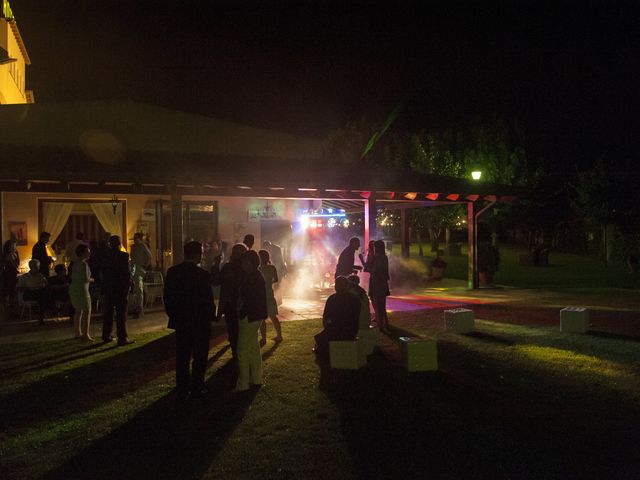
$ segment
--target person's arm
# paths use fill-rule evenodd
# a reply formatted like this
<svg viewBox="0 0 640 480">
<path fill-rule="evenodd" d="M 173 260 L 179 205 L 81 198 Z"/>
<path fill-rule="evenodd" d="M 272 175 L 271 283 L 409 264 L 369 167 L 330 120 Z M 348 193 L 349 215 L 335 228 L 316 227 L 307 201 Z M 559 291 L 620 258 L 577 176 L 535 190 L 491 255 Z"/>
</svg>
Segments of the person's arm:
<svg viewBox="0 0 640 480">
<path fill-rule="evenodd" d="M 273 279 L 272 283 L 278 283 L 279 281 L 277 270 L 275 267 L 276 266 L 272 266 L 273 275 Z"/>
</svg>

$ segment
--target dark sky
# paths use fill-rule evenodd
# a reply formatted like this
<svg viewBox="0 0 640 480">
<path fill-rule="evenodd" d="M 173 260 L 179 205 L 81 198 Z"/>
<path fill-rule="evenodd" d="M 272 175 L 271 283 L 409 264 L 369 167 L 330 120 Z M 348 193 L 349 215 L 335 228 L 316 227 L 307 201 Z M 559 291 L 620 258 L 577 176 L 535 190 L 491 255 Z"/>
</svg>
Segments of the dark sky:
<svg viewBox="0 0 640 480">
<path fill-rule="evenodd" d="M 272 1 L 253 2 L 233 1 L 70 1 L 12 0 L 12 7 L 33 62 L 26 78 L 38 102 L 93 99 L 130 99 L 291 132 L 322 137 L 348 120 L 365 115 L 381 121 L 400 100 L 406 105 L 398 124 L 410 128 L 438 125 L 445 116 L 497 113 L 520 121 L 535 151 L 571 164 L 608 152 L 635 151 L 638 108 L 640 33 L 633 3 L 595 2 L 440 2 Z"/>
</svg>

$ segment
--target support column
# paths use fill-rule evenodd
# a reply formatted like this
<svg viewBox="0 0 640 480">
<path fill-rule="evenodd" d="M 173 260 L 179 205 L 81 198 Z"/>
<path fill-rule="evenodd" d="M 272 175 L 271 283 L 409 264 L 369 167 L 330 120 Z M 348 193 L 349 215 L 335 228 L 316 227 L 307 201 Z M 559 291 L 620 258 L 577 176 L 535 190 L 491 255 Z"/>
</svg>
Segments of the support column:
<svg viewBox="0 0 640 480">
<path fill-rule="evenodd" d="M 477 228 L 474 207 L 474 202 L 468 202 L 467 207 L 468 242 L 467 250 L 468 252 L 468 289 L 479 289 L 479 280 L 477 268 Z"/>
<path fill-rule="evenodd" d="M 183 251 L 183 245 L 184 241 L 183 234 L 183 223 L 182 198 L 180 194 L 172 191 L 171 196 L 171 239 L 172 265 L 177 265 L 184 260 Z"/>
<path fill-rule="evenodd" d="M 4 237 L 4 213 L 3 209 L 4 201 L 4 193 L 0 191 L 0 245 L 4 245 L 5 238 Z"/>
<path fill-rule="evenodd" d="M 377 232 L 376 231 L 376 199 L 375 192 L 371 192 L 370 196 L 365 200 L 364 209 L 364 237 L 365 235 L 363 250 L 366 250 L 370 241 L 376 239 Z"/>
<path fill-rule="evenodd" d="M 402 257 L 406 258 L 410 258 L 410 219 L 411 211 L 407 208 L 401 208 L 401 253 Z"/>
</svg>

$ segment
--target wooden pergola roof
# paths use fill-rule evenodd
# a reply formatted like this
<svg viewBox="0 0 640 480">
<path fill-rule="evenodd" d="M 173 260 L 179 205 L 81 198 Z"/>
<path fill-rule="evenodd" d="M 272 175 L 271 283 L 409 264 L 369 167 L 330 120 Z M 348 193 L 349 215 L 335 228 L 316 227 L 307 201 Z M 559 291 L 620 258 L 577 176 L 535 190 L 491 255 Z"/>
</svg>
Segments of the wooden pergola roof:
<svg viewBox="0 0 640 480">
<path fill-rule="evenodd" d="M 493 200 L 517 195 L 513 188 L 462 179 L 387 169 L 338 165 L 325 156 L 319 140 L 256 128 L 231 122 L 129 102 L 90 102 L 79 103 L 13 105 L 0 107 L 0 148 L 2 152 L 0 167 L 0 191 L 74 192 L 81 193 L 145 193 L 164 194 L 175 192 L 183 194 L 291 198 L 364 199 L 373 191 L 380 200 L 427 201 L 474 201 L 485 197 Z"/>
</svg>

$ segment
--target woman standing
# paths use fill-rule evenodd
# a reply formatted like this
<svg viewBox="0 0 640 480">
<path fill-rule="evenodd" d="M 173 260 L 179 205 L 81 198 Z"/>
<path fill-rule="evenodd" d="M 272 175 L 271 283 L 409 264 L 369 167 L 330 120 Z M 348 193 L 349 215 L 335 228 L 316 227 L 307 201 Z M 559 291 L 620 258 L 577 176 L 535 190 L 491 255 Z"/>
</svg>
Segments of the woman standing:
<svg viewBox="0 0 640 480">
<path fill-rule="evenodd" d="M 89 245 L 81 244 L 76 247 L 76 252 L 77 261 L 73 261 L 71 280 L 69 291 L 71 302 L 75 310 L 74 323 L 75 338 L 80 338 L 86 341 L 94 341 L 89 332 L 89 328 L 91 313 L 91 299 L 89 291 L 90 282 L 92 281 L 90 269 L 86 261 L 89 257 L 90 253 Z"/>
<path fill-rule="evenodd" d="M 262 362 L 257 333 L 260 325 L 268 316 L 266 297 L 266 290 L 264 278 L 258 269 L 260 260 L 257 252 L 250 250 L 241 255 L 241 264 L 244 275 L 240 291 L 239 334 L 237 351 L 239 372 L 236 391 L 247 391 L 251 385 L 257 386 L 262 384 Z"/>
<path fill-rule="evenodd" d="M 369 289 L 369 293 L 374 309 L 376 322 L 381 331 L 386 331 L 388 328 L 388 321 L 386 307 L 386 298 L 390 293 L 388 285 L 389 277 L 388 262 L 388 258 L 386 254 L 384 241 L 378 239 L 374 244 L 374 255 L 372 265 L 370 266 L 371 270 Z"/>
<path fill-rule="evenodd" d="M 20 262 L 17 250 L 17 240 L 11 239 L 5 242 L 3 246 L 1 275 L 2 281 L 1 289 L 2 293 L 2 298 L 5 303 L 7 313 L 12 312 L 14 314 L 17 308 L 16 294 L 17 290 L 19 266 Z"/>
<path fill-rule="evenodd" d="M 276 331 L 276 336 L 273 340 L 278 343 L 282 341 L 281 326 L 278 317 L 278 308 L 274 292 L 273 285 L 279 282 L 279 280 L 276 268 L 272 263 L 270 259 L 270 253 L 266 250 L 259 250 L 260 263 L 259 270 L 263 277 L 265 282 L 267 309 L 269 317 Z M 266 334 L 267 326 L 265 321 L 260 326 L 261 337 L 260 346 L 266 345 Z"/>
</svg>

